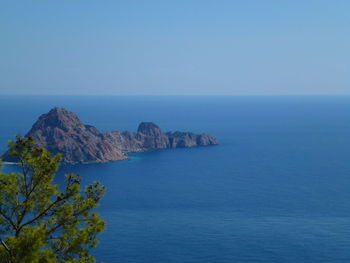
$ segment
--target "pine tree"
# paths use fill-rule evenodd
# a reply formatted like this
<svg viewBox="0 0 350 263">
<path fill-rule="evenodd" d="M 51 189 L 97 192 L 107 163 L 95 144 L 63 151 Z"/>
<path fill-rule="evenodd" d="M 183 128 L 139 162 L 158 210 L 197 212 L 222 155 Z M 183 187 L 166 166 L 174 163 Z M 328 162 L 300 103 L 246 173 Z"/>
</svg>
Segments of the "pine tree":
<svg viewBox="0 0 350 263">
<path fill-rule="evenodd" d="M 53 180 L 58 169 L 61 158 L 59 154 L 53 156 L 45 149 L 36 147 L 34 141 L 30 138 L 17 137 L 15 142 L 9 142 L 9 153 L 17 159 L 20 171 L 8 174 L 0 172 L 0 262 L 13 263 L 74 263 L 95 262 L 94 258 L 90 253 L 90 249 L 98 244 L 97 236 L 104 228 L 104 222 L 94 210 L 104 194 L 105 188 L 99 182 L 95 182 L 81 190 L 81 179 L 78 175 L 72 174 L 66 175 L 65 186 L 59 186 L 54 184 Z"/>
</svg>

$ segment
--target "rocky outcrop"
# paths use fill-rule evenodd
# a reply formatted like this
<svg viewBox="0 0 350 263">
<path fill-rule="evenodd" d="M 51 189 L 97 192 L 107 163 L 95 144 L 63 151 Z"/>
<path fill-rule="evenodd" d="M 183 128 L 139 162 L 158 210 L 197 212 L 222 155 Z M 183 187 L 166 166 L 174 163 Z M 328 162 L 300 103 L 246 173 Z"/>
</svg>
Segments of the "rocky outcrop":
<svg viewBox="0 0 350 263">
<path fill-rule="evenodd" d="M 136 133 L 114 131 L 105 133 L 101 133 L 99 130 L 92 126 L 83 124 L 76 114 L 63 108 L 54 108 L 49 112 L 41 116 L 25 137 L 31 137 L 36 141 L 38 146 L 47 148 L 51 153 L 62 153 L 64 163 L 90 163 L 116 161 L 128 158 L 127 153 L 145 151 L 156 149 L 203 146 L 219 144 L 216 139 L 206 134 L 195 134 L 187 132 L 171 132 L 163 133 L 159 127 L 153 123 L 149 122 L 144 122 L 140 124 Z M 4 161 L 11 158 L 6 153 L 3 157 Z"/>
</svg>

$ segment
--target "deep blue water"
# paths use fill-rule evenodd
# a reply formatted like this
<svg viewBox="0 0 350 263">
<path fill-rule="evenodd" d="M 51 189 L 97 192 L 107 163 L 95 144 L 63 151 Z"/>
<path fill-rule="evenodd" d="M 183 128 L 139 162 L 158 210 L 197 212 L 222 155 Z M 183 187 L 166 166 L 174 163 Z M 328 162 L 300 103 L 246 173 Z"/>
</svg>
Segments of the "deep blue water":
<svg viewBox="0 0 350 263">
<path fill-rule="evenodd" d="M 44 113 L 54 106 L 63 106 L 77 113 L 85 123 L 92 124 L 102 131 L 117 129 L 135 131 L 140 121 L 153 121 L 165 130 L 179 130 L 210 133 L 221 141 L 220 146 L 155 151 L 133 155 L 131 160 L 114 163 L 66 166 L 61 169 L 58 181 L 62 180 L 62 174 L 72 172 L 81 174 L 87 183 L 97 179 L 108 187 L 108 192 L 99 209 L 102 216 L 107 222 L 107 229 L 100 237 L 101 245 L 93 251 L 99 261 L 128 263 L 201 263 L 264 262 L 350 262 L 350 97 L 139 97 L 78 97 L 19 97 L 1 96 L 0 101 L 0 151 L 6 150 L 6 141 L 13 138 L 16 133 L 25 134 L 40 114 Z M 14 166 L 6 166 L 5 171 L 11 170 Z"/>
</svg>

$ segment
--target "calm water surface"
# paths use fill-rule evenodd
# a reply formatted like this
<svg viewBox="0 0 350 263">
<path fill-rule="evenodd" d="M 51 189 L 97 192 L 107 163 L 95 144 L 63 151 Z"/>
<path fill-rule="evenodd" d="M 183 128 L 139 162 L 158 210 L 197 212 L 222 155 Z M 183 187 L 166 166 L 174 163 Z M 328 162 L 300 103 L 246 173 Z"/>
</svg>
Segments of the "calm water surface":
<svg viewBox="0 0 350 263">
<path fill-rule="evenodd" d="M 107 222 L 107 229 L 100 237 L 101 245 L 93 251 L 99 261 L 129 263 L 192 263 L 273 262 L 350 262 L 350 97 L 106 97 L 102 96 L 92 97 L 21 97 L 1 96 L 0 101 L 0 151 L 6 150 L 6 141 L 13 138 L 16 133 L 25 134 L 40 114 L 55 106 L 65 107 L 77 113 L 85 123 L 94 125 L 103 132 L 116 129 L 135 131 L 140 121 L 154 121 L 164 130 L 178 130 L 209 133 L 222 141 L 220 146 L 155 151 L 133 155 L 131 160 L 112 163 L 69 166 L 62 167 L 57 181 L 62 183 L 62 174 L 72 172 L 82 174 L 85 183 L 100 179 L 108 188 L 108 192 L 99 209 L 102 216 Z M 5 171 L 13 170 L 14 166 L 6 166 Z"/>
</svg>

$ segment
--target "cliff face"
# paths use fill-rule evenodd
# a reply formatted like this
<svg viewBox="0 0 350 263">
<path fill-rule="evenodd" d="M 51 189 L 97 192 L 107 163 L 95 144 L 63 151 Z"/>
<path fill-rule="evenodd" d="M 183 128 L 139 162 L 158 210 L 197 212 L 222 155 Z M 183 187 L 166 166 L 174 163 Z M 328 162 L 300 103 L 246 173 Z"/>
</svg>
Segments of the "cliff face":
<svg viewBox="0 0 350 263">
<path fill-rule="evenodd" d="M 163 133 L 159 127 L 153 123 L 148 122 L 144 122 L 140 124 L 136 133 L 114 131 L 106 133 L 102 133 L 92 126 L 83 124 L 76 114 L 63 108 L 54 108 L 49 112 L 41 116 L 25 137 L 32 137 L 37 143 L 39 147 L 44 147 L 53 153 L 62 153 L 64 163 L 88 163 L 116 161 L 126 159 L 128 152 L 137 152 L 158 149 L 199 146 L 214 145 L 219 143 L 216 139 L 206 134 L 196 134 L 184 132 L 173 132 Z M 6 153 L 3 157 L 5 161 L 10 158 Z"/>
</svg>

